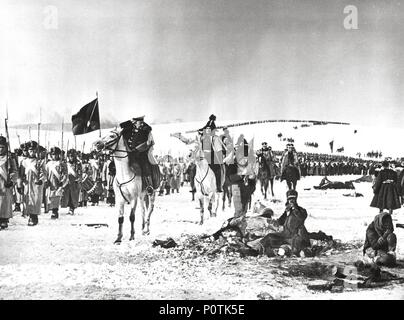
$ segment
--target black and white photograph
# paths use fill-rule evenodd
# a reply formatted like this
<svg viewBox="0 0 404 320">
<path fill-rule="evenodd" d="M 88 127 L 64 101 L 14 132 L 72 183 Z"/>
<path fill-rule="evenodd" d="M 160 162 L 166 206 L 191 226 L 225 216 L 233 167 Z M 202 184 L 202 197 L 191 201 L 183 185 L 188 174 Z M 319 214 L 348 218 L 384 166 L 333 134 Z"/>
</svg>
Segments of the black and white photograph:
<svg viewBox="0 0 404 320">
<path fill-rule="evenodd" d="M 399 0 L 47 0 L 0 0 L 0 300 L 115 300 L 158 301 L 147 313 L 164 317 L 211 319 L 218 315 L 248 319 L 248 301 L 267 305 L 269 300 L 404 300 L 404 2 Z"/>
</svg>

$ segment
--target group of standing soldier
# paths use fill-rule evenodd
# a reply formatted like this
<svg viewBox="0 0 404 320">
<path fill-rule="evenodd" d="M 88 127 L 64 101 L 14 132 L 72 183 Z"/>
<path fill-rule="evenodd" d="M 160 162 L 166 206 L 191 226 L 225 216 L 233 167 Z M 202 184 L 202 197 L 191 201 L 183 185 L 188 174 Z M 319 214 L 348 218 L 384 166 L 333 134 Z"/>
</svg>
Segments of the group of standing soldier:
<svg viewBox="0 0 404 320">
<path fill-rule="evenodd" d="M 48 151 L 35 141 L 31 141 L 24 143 L 12 153 L 8 151 L 8 144 L 5 137 L 0 135 L 0 229 L 7 229 L 9 220 L 13 215 L 13 211 L 21 211 L 23 217 L 28 217 L 28 226 L 36 226 L 43 208 L 45 213 L 51 212 L 51 219 L 59 219 L 59 208 L 68 208 L 68 214 L 74 215 L 77 208 L 81 206 L 86 206 L 88 200 L 95 206 L 102 198 L 107 197 L 107 203 L 114 204 L 114 196 L 112 186 L 115 174 L 114 169 L 114 163 L 107 155 L 100 155 L 94 152 L 89 155 L 70 149 L 65 153 L 58 147 L 53 147 Z"/>
</svg>

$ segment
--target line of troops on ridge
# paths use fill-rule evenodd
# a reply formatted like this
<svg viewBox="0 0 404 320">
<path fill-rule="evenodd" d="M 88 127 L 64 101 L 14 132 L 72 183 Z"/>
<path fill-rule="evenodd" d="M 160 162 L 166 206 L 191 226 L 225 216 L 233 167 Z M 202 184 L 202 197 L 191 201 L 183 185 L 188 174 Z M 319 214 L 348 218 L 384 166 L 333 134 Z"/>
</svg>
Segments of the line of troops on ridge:
<svg viewBox="0 0 404 320">
<path fill-rule="evenodd" d="M 87 206 L 88 201 L 95 205 L 105 198 L 107 203 L 114 206 L 114 196 L 112 185 L 115 174 L 114 163 L 108 155 L 96 153 L 86 154 L 71 148 L 65 153 L 58 147 L 53 147 L 48 151 L 34 140 L 24 143 L 13 153 L 8 153 L 7 139 L 0 135 L 0 229 L 7 229 L 13 211 L 21 211 L 23 216 L 28 218 L 28 226 L 34 226 L 38 224 L 38 219 L 43 205 L 45 213 L 51 212 L 51 219 L 59 219 L 59 208 L 68 208 L 68 214 L 74 215 L 77 208 L 81 206 Z"/>
</svg>

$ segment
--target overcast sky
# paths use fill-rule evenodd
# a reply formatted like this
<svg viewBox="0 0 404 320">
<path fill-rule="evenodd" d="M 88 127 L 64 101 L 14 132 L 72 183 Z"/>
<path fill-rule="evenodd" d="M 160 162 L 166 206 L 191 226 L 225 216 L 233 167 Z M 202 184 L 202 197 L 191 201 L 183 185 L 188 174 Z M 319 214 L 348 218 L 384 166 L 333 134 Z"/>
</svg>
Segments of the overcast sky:
<svg viewBox="0 0 404 320">
<path fill-rule="evenodd" d="M 7 103 L 9 107 L 10 123 L 37 122 L 40 105 L 42 109 L 42 122 L 60 121 L 63 115 L 66 121 L 85 104 L 93 99 L 98 90 L 101 118 L 119 122 L 140 115 L 146 115 L 146 121 L 157 122 L 181 119 L 188 121 L 201 119 L 205 122 L 211 113 L 215 113 L 218 119 L 250 120 L 255 119 L 312 119 L 350 122 L 381 127 L 402 126 L 404 119 L 402 102 L 404 97 L 404 5 L 398 1 L 240 0 L 107 0 L 80 1 L 0 0 L 0 101 L 3 114 Z M 348 5 L 355 5 L 358 9 L 358 30 L 346 30 L 343 23 L 346 16 L 343 8 Z M 47 5 L 57 9 L 57 28 L 53 30 L 51 10 Z"/>
</svg>

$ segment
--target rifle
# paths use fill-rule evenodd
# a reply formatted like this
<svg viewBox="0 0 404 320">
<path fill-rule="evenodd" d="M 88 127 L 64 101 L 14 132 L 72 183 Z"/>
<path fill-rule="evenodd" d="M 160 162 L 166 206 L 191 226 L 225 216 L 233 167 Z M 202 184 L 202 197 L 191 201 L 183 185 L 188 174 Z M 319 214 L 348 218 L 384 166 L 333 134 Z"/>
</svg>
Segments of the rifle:
<svg viewBox="0 0 404 320">
<path fill-rule="evenodd" d="M 6 184 L 9 185 L 11 181 L 10 172 L 10 153 L 11 153 L 9 136 L 8 125 L 8 109 L 7 107 L 6 114 L 5 123 L 5 127 L 7 143 L 6 163 L 7 180 Z"/>
<path fill-rule="evenodd" d="M 38 135 L 37 152 L 37 162 L 36 160 L 37 175 L 35 184 L 39 185 L 43 184 L 42 183 L 39 178 L 41 173 L 41 167 L 40 144 L 40 127 L 41 123 L 39 121 L 38 126 Z"/>
</svg>

